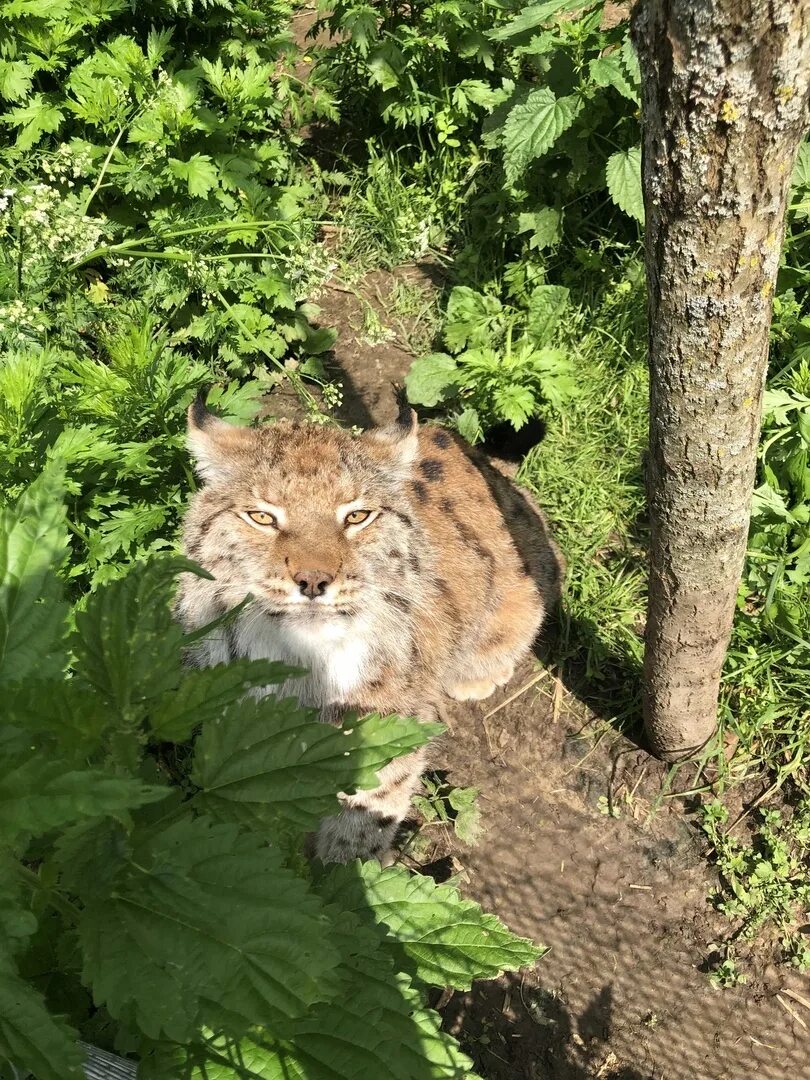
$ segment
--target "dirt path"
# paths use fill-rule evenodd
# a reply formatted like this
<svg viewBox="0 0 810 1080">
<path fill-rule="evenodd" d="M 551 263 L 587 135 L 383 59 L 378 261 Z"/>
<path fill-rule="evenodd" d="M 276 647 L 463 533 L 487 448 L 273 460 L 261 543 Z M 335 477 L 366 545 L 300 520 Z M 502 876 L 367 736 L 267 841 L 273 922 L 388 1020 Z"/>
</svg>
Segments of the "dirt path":
<svg viewBox="0 0 810 1080">
<path fill-rule="evenodd" d="M 486 1080 L 729 1080 L 810 1078 L 810 1034 L 778 1001 L 775 994 L 786 986 L 810 998 L 809 979 L 759 959 L 746 986 L 719 991 L 700 969 L 714 939 L 729 927 L 704 901 L 712 879 L 697 832 L 680 805 L 670 804 L 649 816 L 663 777 L 660 767 L 630 742 L 610 732 L 600 743 L 593 738 L 595 717 L 548 672 L 511 703 L 491 711 L 544 669 L 529 665 L 499 697 L 475 707 L 457 707 L 448 715 L 452 730 L 435 750 L 433 763 L 457 786 L 478 786 L 485 834 L 475 847 L 464 848 L 441 826 L 427 858 L 436 876 L 459 874 L 461 887 L 518 932 L 551 947 L 533 971 L 479 986 L 440 1002 L 447 1027 L 460 1038 Z M 401 379 L 411 359 L 401 340 L 367 343 L 368 309 L 351 290 L 326 287 L 319 299 L 325 323 L 341 329 L 333 357 L 346 393 L 342 420 L 362 424 L 385 421 L 393 412 L 390 382 Z M 384 325 L 389 323 L 387 298 L 398 280 L 422 285 L 429 299 L 432 267 L 411 267 L 392 276 L 378 271 L 366 280 L 361 291 Z M 810 1011 L 795 1003 L 794 1008 L 810 1026 Z M 609 814 L 610 805 L 622 806 L 618 819 Z"/>
</svg>

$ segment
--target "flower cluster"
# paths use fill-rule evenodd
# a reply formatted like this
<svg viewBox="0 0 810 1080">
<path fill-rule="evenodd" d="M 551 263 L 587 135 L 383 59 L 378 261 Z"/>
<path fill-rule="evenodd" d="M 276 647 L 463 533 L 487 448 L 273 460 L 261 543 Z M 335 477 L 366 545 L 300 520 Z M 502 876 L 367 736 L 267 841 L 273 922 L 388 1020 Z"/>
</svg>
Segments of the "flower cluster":
<svg viewBox="0 0 810 1080">
<path fill-rule="evenodd" d="M 66 195 L 55 186 L 44 183 L 38 183 L 19 189 L 4 189 L 0 207 L 0 225 L 13 228 L 23 252 L 23 273 L 37 272 L 54 258 L 62 262 L 75 262 L 99 246 L 108 231 L 103 220 L 90 217 L 82 212 L 78 197 L 72 194 Z"/>
<path fill-rule="evenodd" d="M 51 183 L 60 183 L 69 188 L 73 188 L 77 179 L 87 176 L 92 165 L 92 158 L 89 152 L 85 149 L 75 147 L 63 142 L 50 157 L 45 157 L 42 162 L 42 171 Z"/>
<path fill-rule="evenodd" d="M 43 314 L 39 307 L 27 304 L 18 298 L 0 306 L 0 340 L 12 346 L 20 346 L 29 343 L 47 330 Z"/>
</svg>

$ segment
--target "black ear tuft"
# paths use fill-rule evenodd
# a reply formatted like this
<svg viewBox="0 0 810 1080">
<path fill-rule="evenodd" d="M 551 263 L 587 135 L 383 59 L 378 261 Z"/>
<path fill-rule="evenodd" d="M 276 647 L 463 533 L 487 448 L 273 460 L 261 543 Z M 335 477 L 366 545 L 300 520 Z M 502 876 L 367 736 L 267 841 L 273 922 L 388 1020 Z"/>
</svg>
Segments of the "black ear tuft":
<svg viewBox="0 0 810 1080">
<path fill-rule="evenodd" d="M 188 417 L 191 424 L 198 429 L 203 429 L 208 421 L 213 418 L 207 407 L 207 397 L 211 386 L 200 387 L 194 400 L 189 409 Z"/>
<path fill-rule="evenodd" d="M 400 384 L 396 383 L 392 383 L 392 387 L 394 395 L 398 408 L 398 413 L 395 421 L 396 425 L 402 428 L 404 434 L 410 433 L 414 423 L 414 411 L 408 401 L 405 388 Z"/>
</svg>

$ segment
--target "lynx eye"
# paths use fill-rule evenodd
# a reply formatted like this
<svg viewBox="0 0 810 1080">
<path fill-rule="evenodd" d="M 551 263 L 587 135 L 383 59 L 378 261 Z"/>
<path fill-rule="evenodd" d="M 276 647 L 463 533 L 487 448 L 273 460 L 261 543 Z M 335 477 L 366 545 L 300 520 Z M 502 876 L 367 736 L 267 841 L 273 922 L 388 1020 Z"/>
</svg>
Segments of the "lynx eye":
<svg viewBox="0 0 810 1080">
<path fill-rule="evenodd" d="M 371 515 L 371 511 L 359 509 L 349 512 L 344 519 L 344 525 L 348 526 L 360 524 L 368 519 Z"/>
<path fill-rule="evenodd" d="M 248 511 L 247 515 L 252 521 L 258 525 L 267 527 L 276 525 L 276 518 L 271 513 L 263 511 Z"/>
</svg>

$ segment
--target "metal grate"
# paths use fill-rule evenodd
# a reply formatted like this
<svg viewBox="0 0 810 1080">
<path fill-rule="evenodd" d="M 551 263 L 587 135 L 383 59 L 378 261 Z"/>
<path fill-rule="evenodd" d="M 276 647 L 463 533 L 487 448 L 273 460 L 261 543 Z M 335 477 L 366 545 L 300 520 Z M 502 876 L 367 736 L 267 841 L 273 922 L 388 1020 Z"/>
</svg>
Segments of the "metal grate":
<svg viewBox="0 0 810 1080">
<path fill-rule="evenodd" d="M 80 1043 L 87 1055 L 84 1068 L 87 1080 L 137 1080 L 137 1064 L 84 1043 Z"/>
</svg>

